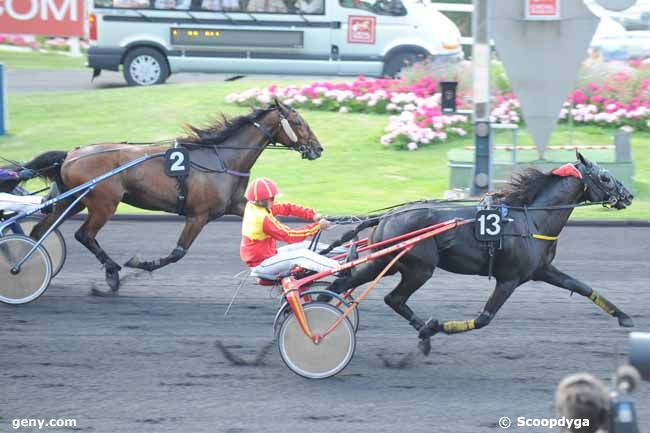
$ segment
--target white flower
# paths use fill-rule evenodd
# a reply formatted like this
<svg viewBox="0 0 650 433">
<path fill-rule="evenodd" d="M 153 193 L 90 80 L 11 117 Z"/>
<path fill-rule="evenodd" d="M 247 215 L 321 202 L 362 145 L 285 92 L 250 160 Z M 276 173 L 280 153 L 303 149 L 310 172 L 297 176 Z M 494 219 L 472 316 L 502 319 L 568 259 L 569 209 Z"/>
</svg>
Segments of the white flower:
<svg viewBox="0 0 650 433">
<path fill-rule="evenodd" d="M 409 142 L 407 145 L 408 150 L 413 151 L 417 150 L 418 149 L 418 145 L 414 142 Z"/>
<path fill-rule="evenodd" d="M 348 113 L 349 111 L 348 107 L 344 106 L 343 106 L 339 108 L 339 112 L 342 113 Z"/>
</svg>

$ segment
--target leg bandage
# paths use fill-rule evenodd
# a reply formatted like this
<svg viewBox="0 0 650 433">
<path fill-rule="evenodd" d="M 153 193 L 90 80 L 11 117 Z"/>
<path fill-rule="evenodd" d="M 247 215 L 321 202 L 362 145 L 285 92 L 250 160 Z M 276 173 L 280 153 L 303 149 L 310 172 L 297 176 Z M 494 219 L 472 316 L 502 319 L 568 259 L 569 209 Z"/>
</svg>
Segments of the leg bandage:
<svg viewBox="0 0 650 433">
<path fill-rule="evenodd" d="M 475 329 L 475 320 L 471 320 L 467 321 L 447 321 L 443 323 L 443 332 L 447 334 L 452 334 L 465 332 L 470 331 Z"/>
<path fill-rule="evenodd" d="M 605 298 L 600 295 L 594 290 L 589 297 L 591 301 L 610 315 L 614 315 L 618 311 L 617 307 Z"/>
</svg>

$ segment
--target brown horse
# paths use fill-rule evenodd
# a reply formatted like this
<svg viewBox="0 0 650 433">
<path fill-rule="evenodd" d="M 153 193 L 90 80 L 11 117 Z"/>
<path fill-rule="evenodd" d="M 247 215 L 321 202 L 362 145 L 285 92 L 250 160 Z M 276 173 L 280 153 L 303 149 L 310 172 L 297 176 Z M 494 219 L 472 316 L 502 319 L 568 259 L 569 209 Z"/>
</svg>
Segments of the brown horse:
<svg viewBox="0 0 650 433">
<path fill-rule="evenodd" d="M 144 209 L 185 214 L 186 222 L 175 249 L 166 257 L 150 261 L 141 261 L 135 257 L 128 261 L 125 266 L 153 271 L 181 259 L 207 222 L 227 214 L 243 215 L 245 204 L 244 192 L 248 184 L 251 168 L 268 144 L 278 144 L 277 148 L 292 149 L 300 152 L 303 158 L 311 160 L 320 157 L 323 149 L 310 127 L 294 109 L 276 102 L 265 109 L 256 109 L 247 115 L 216 122 L 208 128 L 188 127 L 189 135 L 175 139 L 176 145 L 190 149 L 191 169 L 183 186 L 178 180 L 165 174 L 163 156 L 150 159 L 101 183 L 74 208 L 68 216 L 75 214 L 87 208 L 88 214 L 84 222 L 75 234 L 75 238 L 93 253 L 104 266 L 108 285 L 115 292 L 120 288 L 119 272 L 121 267 L 110 258 L 97 242 L 96 235 L 115 212 L 119 203 L 123 202 Z M 70 152 L 50 152 L 51 158 L 35 157 L 41 160 L 41 175 L 60 180 L 59 188 L 63 191 L 82 184 L 117 167 L 142 156 L 163 153 L 171 146 L 155 143 L 147 146 L 122 143 L 103 143 L 80 148 Z M 74 196 L 56 204 L 53 212 L 33 229 L 31 237 L 39 238 L 70 205 Z M 179 194 L 185 196 L 183 209 L 179 209 Z"/>
</svg>

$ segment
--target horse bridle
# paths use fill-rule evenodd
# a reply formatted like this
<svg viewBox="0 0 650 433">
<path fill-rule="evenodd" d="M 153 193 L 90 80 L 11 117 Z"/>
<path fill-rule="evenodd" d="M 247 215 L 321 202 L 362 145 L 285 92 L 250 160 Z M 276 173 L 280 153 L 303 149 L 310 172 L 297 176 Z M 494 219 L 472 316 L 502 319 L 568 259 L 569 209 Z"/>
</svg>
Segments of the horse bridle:
<svg viewBox="0 0 650 433">
<path fill-rule="evenodd" d="M 586 177 L 590 180 L 590 184 L 583 181 L 585 186 L 584 191 L 586 192 L 590 186 L 595 186 L 605 195 L 607 204 L 614 206 L 619 200 L 616 196 L 602 186 L 597 174 L 594 173 L 593 166 L 587 167 L 584 163 L 580 162 L 580 163 L 576 165 L 576 169 L 585 177 Z M 613 178 L 612 180 L 616 186 L 616 192 L 622 196 L 623 191 L 621 189 L 621 185 L 617 184 Z M 584 169 L 580 168 L 584 167 Z"/>
<path fill-rule="evenodd" d="M 276 136 L 283 120 L 294 126 L 299 127 L 300 125 L 286 117 L 280 107 L 276 107 L 279 114 L 280 120 L 273 130 L 269 131 L 265 126 L 256 121 L 251 122 L 253 126 L 261 132 L 265 136 L 268 141 L 265 145 L 271 145 L 296 150 L 300 153 L 303 159 L 307 159 L 309 155 L 309 145 L 313 144 L 313 143 L 310 137 L 306 144 L 301 144 L 296 147 L 286 145 L 282 143 L 278 144 Z M 293 109 L 289 108 L 289 110 L 294 111 Z"/>
</svg>

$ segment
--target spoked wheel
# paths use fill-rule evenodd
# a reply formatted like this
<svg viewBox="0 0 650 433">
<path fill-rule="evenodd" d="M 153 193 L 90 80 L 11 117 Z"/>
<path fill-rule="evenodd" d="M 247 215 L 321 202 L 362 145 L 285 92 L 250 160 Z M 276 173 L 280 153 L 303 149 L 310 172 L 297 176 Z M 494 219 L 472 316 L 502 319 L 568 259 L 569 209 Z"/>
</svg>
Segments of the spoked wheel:
<svg viewBox="0 0 650 433">
<path fill-rule="evenodd" d="M 45 248 L 50 256 L 52 262 L 53 270 L 52 278 L 54 278 L 60 271 L 64 265 L 67 255 L 67 248 L 65 240 L 59 229 L 55 229 L 42 244 Z M 29 235 L 36 224 L 40 222 L 40 218 L 28 218 L 20 222 L 20 223 L 25 235 Z"/>
<path fill-rule="evenodd" d="M 312 302 L 319 302 L 320 295 L 329 296 L 330 300 L 326 302 L 343 312 L 354 302 L 354 298 L 350 296 L 344 299 L 343 296 L 326 290 L 330 283 L 326 282 L 313 282 L 301 296 L 302 301 L 306 305 Z M 278 332 L 282 323 L 293 312 L 284 297 L 280 308 L 276 314 L 274 322 L 274 335 L 278 336 Z M 357 306 L 350 314 L 347 318 L 352 325 L 355 332 L 359 329 L 359 309 Z"/>
<path fill-rule="evenodd" d="M 303 377 L 311 379 L 322 379 L 334 376 L 344 369 L 352 358 L 355 350 L 356 342 L 355 332 L 350 321 L 346 318 L 328 335 L 316 344 L 304 333 L 295 315 L 291 313 L 282 324 L 278 338 L 279 349 L 282 358 L 286 365 L 295 373 Z M 325 302 L 314 302 L 304 305 L 305 318 L 313 334 L 316 335 L 324 333 L 342 314 L 340 310 Z"/>
<path fill-rule="evenodd" d="M 331 292 L 325 290 L 329 287 L 330 283 L 326 281 L 314 281 L 309 287 L 303 296 L 308 296 L 311 298 L 311 302 L 318 301 L 318 295 L 323 294 L 334 294 Z M 333 296 L 329 301 L 329 303 L 343 312 L 354 302 L 354 298 L 351 296 L 347 298 L 343 298 L 343 294 L 337 296 Z M 348 317 L 354 328 L 355 333 L 359 328 L 359 306 L 352 311 Z"/>
<path fill-rule="evenodd" d="M 30 302 L 38 298 L 48 287 L 52 277 L 52 262 L 47 252 L 41 244 L 34 252 L 22 265 L 17 273 L 12 272 L 15 266 L 33 247 L 36 243 L 33 239 L 22 235 L 9 235 L 0 238 L 0 302 L 12 304 L 22 304 Z"/>
</svg>

